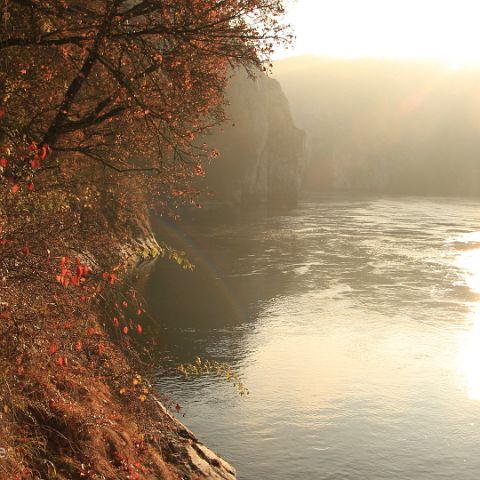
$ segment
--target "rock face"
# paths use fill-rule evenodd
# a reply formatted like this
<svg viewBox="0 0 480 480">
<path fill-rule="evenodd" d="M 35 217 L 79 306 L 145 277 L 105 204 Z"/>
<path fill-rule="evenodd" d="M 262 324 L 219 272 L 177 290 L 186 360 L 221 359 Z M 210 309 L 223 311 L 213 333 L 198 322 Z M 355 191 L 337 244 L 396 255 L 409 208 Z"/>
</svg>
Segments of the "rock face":
<svg viewBox="0 0 480 480">
<path fill-rule="evenodd" d="M 206 183 L 218 200 L 234 203 L 263 203 L 290 204 L 296 200 L 302 179 L 305 163 L 305 132 L 295 127 L 288 102 L 278 82 L 261 74 L 254 80 L 250 79 L 245 72 L 239 71 L 231 79 L 227 94 L 229 105 L 227 109 L 227 122 L 207 139 L 208 144 L 218 149 L 221 155 L 207 168 Z"/>
<path fill-rule="evenodd" d="M 163 433 L 170 437 L 170 447 L 172 459 L 184 479 L 190 479 L 201 480 L 205 479 L 212 480 L 236 480 L 236 469 L 224 460 L 198 440 L 194 434 L 184 425 L 177 419 L 172 416 L 160 401 L 156 400 L 156 404 L 161 412 L 170 423 Z"/>
</svg>

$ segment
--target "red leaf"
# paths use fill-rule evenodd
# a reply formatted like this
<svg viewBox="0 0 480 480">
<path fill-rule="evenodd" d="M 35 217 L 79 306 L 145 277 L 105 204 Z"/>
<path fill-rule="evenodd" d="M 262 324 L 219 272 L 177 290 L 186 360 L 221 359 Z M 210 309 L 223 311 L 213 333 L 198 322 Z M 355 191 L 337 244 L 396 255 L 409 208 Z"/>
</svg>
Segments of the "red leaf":
<svg viewBox="0 0 480 480">
<path fill-rule="evenodd" d="M 56 343 L 52 343 L 50 346 L 50 347 L 49 351 L 51 355 L 55 354 L 57 350 L 57 346 Z"/>
<path fill-rule="evenodd" d="M 35 156 L 31 161 L 31 167 L 34 169 L 38 169 L 40 166 L 40 162 L 38 156 L 39 155 L 35 155 Z"/>
<path fill-rule="evenodd" d="M 142 334 L 142 328 L 140 324 L 137 325 L 137 330 L 139 334 Z"/>
<path fill-rule="evenodd" d="M 12 188 L 12 192 L 15 193 L 19 190 L 19 186 L 18 184 L 14 184 Z"/>
<path fill-rule="evenodd" d="M 105 351 L 105 347 L 103 343 L 101 343 L 98 345 L 98 349 L 99 355 L 103 355 L 103 354 Z"/>
<path fill-rule="evenodd" d="M 0 108 L 0 119 L 4 117 L 5 113 L 5 111 L 3 107 L 1 105 Z"/>
<path fill-rule="evenodd" d="M 128 334 L 128 328 L 126 325 L 123 329 L 123 333 L 126 334 Z"/>
<path fill-rule="evenodd" d="M 94 330 L 93 327 L 89 327 L 87 330 L 87 334 L 88 336 L 92 336 L 94 334 Z"/>
<path fill-rule="evenodd" d="M 8 162 L 6 158 L 4 157 L 3 156 L 0 160 L 0 166 L 4 168 L 6 167 Z"/>
<path fill-rule="evenodd" d="M 66 257 L 62 257 L 61 261 L 61 265 L 64 266 L 66 262 L 67 258 Z"/>
<path fill-rule="evenodd" d="M 126 309 L 128 307 L 128 303 L 125 301 L 123 301 L 122 304 Z"/>
<path fill-rule="evenodd" d="M 137 311 L 137 315 L 141 315 L 142 311 L 143 310 L 139 309 Z"/>
<path fill-rule="evenodd" d="M 33 191 L 34 187 L 34 184 L 31 182 L 29 182 L 28 187 L 29 190 L 32 191 Z"/>
<path fill-rule="evenodd" d="M 47 152 L 47 148 L 48 148 L 45 144 L 43 147 L 42 145 L 41 154 L 41 158 L 42 160 L 45 159 Z"/>
</svg>

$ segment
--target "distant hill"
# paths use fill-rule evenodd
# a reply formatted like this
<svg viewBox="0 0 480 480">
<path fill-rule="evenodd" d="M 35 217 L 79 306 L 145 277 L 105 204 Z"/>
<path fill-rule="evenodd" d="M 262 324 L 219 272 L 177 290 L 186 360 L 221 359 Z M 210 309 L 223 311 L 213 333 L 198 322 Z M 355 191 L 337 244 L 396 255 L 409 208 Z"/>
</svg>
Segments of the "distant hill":
<svg viewBox="0 0 480 480">
<path fill-rule="evenodd" d="M 296 57 L 275 62 L 273 76 L 279 80 L 290 104 L 295 123 L 306 132 L 309 163 L 306 178 L 306 187 L 312 189 L 348 189 L 419 194 L 480 194 L 480 69 L 462 69 L 455 71 L 439 65 L 395 61 L 355 60 L 336 60 L 313 57 Z"/>
</svg>

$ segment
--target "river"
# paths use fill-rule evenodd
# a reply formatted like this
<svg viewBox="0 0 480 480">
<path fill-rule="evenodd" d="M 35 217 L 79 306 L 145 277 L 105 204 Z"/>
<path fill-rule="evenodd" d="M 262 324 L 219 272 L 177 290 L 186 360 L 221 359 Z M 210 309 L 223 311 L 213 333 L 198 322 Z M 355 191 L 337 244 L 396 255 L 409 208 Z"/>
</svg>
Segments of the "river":
<svg viewBox="0 0 480 480">
<path fill-rule="evenodd" d="M 289 211 L 233 211 L 205 209 L 181 223 L 157 222 L 158 234 L 186 252 L 196 267 L 194 272 L 185 272 L 167 260 L 158 261 L 144 291 L 154 318 L 158 370 L 155 387 L 181 405 L 180 417 L 205 443 L 237 468 L 239 480 L 312 480 L 435 479 L 478 480 L 480 473 L 480 200 L 455 198 L 386 197 L 310 194 Z M 251 394 L 241 397 L 227 381 L 211 376 L 184 379 L 172 371 L 176 364 L 194 361 L 196 356 L 228 363 L 240 375 Z"/>
</svg>

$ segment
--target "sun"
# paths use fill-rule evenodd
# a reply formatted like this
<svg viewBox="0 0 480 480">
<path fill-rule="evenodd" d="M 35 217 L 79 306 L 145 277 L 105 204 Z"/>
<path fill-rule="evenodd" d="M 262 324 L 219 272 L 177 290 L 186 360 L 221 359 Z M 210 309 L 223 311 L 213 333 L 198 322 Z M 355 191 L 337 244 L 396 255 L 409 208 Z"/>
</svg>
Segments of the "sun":
<svg viewBox="0 0 480 480">
<path fill-rule="evenodd" d="M 477 25 L 480 14 L 480 2 L 476 0 L 362 0 L 297 0 L 287 3 L 286 21 L 294 28 L 297 39 L 295 47 L 289 51 L 277 51 L 277 57 L 305 54 L 342 58 L 382 58 L 440 62 L 454 70 L 463 65 L 480 64 L 480 30 Z"/>
</svg>

